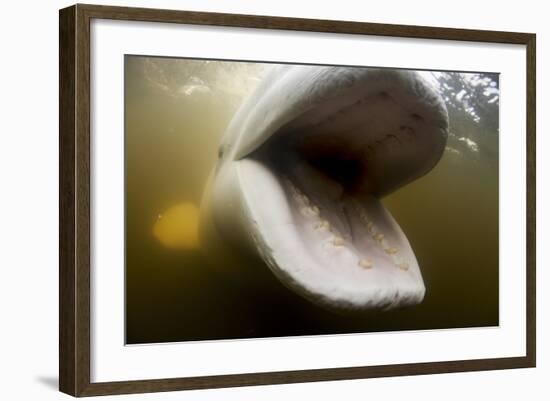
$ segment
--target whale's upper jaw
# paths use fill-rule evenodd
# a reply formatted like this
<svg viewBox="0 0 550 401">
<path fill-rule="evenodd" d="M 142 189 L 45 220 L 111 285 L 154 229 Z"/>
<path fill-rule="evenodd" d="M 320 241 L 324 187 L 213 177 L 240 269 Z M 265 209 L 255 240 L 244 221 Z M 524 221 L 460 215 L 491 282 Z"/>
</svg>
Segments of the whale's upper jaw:
<svg viewBox="0 0 550 401">
<path fill-rule="evenodd" d="M 436 92 L 417 75 L 410 71 L 370 70 L 368 76 L 357 75 L 357 70 L 343 69 L 342 74 L 350 73 L 352 78 L 343 80 L 340 86 L 330 88 L 331 82 L 308 80 L 309 75 L 294 77 L 298 89 L 304 96 L 295 93 L 290 106 L 273 98 L 273 105 L 281 108 L 265 115 L 264 131 L 253 135 L 253 139 L 237 137 L 230 168 L 235 169 L 235 184 L 239 189 L 245 227 L 256 251 L 285 285 L 314 302 L 332 309 L 343 310 L 387 309 L 422 302 L 425 289 L 416 258 L 404 233 L 379 200 L 380 196 L 389 193 L 426 173 L 437 163 L 445 147 L 447 132 L 446 110 Z M 333 67 L 328 75 L 341 78 Z M 287 71 L 284 79 L 291 82 L 292 74 Z M 311 85 L 322 85 L 321 89 L 304 85 L 304 80 Z M 317 77 L 327 77 L 323 72 L 316 71 Z M 269 121 L 279 112 L 280 120 Z"/>
<path fill-rule="evenodd" d="M 347 192 L 363 192 L 379 197 L 388 194 L 430 171 L 439 160 L 445 147 L 447 135 L 447 126 L 428 111 L 417 106 L 418 100 L 411 101 L 395 87 L 391 92 L 384 90 L 374 93 L 368 92 L 363 96 L 343 94 L 338 102 L 332 99 L 311 109 L 279 128 L 260 146 L 245 156 L 260 159 L 284 170 L 291 158 L 306 163 L 344 187 Z"/>
</svg>

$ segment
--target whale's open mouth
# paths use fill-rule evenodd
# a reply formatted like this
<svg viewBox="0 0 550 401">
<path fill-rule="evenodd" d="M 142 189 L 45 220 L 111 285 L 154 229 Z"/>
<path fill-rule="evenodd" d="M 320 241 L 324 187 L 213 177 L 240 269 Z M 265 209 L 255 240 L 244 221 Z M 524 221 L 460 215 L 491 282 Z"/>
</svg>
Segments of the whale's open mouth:
<svg viewBox="0 0 550 401">
<path fill-rule="evenodd" d="M 328 96 L 287 121 L 271 133 L 266 140 L 234 161 L 254 244 L 261 257 L 285 285 L 317 303 L 335 309 L 384 309 L 419 303 L 424 297 L 425 289 L 417 261 L 405 234 L 381 202 L 380 198 L 431 170 L 442 155 L 446 139 L 446 113 L 442 113 L 441 104 L 428 85 L 412 73 L 380 70 L 379 75 L 353 86 L 335 96 Z"/>
</svg>

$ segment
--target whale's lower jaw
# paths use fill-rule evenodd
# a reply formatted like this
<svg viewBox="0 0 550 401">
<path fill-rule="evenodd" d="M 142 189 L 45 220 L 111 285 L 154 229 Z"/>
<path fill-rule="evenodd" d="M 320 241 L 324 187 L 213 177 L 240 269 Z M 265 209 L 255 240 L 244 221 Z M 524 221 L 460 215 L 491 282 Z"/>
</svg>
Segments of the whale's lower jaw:
<svg viewBox="0 0 550 401">
<path fill-rule="evenodd" d="M 322 193 L 306 193 L 288 177 L 279 175 L 263 163 L 250 159 L 245 159 L 234 165 L 241 187 L 247 189 L 241 193 L 247 211 L 246 219 L 256 251 L 277 277 L 289 288 L 313 302 L 333 310 L 347 311 L 375 309 L 388 309 L 420 303 L 424 297 L 425 289 L 417 261 L 407 239 L 393 218 L 377 198 L 368 195 L 359 197 L 341 194 L 336 204 L 332 202 L 336 199 L 323 198 Z"/>
</svg>

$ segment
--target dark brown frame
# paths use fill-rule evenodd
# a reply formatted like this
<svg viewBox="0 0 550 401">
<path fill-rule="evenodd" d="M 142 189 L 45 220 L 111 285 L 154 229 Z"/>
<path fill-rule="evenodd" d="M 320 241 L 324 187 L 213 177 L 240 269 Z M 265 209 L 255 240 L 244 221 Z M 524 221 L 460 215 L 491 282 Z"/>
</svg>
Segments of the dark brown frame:
<svg viewBox="0 0 550 401">
<path fill-rule="evenodd" d="M 60 97 L 59 110 L 60 138 L 59 202 L 60 230 L 59 247 L 60 257 L 59 318 L 59 391 L 75 396 L 86 396 L 209 388 L 351 379 L 533 367 L 536 363 L 535 225 L 536 205 L 535 171 L 536 71 L 536 34 L 411 26 L 229 14 L 87 5 L 78 4 L 61 10 L 59 16 Z M 92 18 L 238 27 L 355 34 L 401 37 L 518 44 L 526 46 L 527 86 L 527 236 L 526 281 L 527 285 L 526 356 L 518 357 L 373 366 L 210 376 L 90 383 L 90 102 L 90 22 Z"/>
</svg>

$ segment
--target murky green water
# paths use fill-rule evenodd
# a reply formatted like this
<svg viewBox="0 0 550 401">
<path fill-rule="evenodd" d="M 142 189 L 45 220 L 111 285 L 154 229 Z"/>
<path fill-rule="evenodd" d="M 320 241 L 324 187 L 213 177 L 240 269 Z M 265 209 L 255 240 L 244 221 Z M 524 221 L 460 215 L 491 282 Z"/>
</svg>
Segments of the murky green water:
<svg viewBox="0 0 550 401">
<path fill-rule="evenodd" d="M 153 228 L 160 215 L 173 206 L 184 203 L 199 206 L 208 175 L 217 158 L 217 146 L 225 128 L 243 97 L 253 89 L 265 70 L 265 64 L 134 57 L 126 57 L 126 88 L 126 315 L 127 343 L 134 343 L 348 333 L 356 332 L 489 326 L 498 324 L 498 75 L 480 75 L 436 74 L 431 77 L 437 79 L 448 99 L 451 125 L 448 146 L 442 159 L 432 172 L 386 198 L 384 202 L 407 235 L 419 262 L 427 290 L 423 304 L 410 308 L 358 317 L 341 316 L 316 307 L 288 290 L 259 262 L 243 261 L 251 266 L 247 275 L 234 273 L 230 262 L 212 270 L 201 250 L 195 247 L 167 248 L 154 234 Z"/>
</svg>

